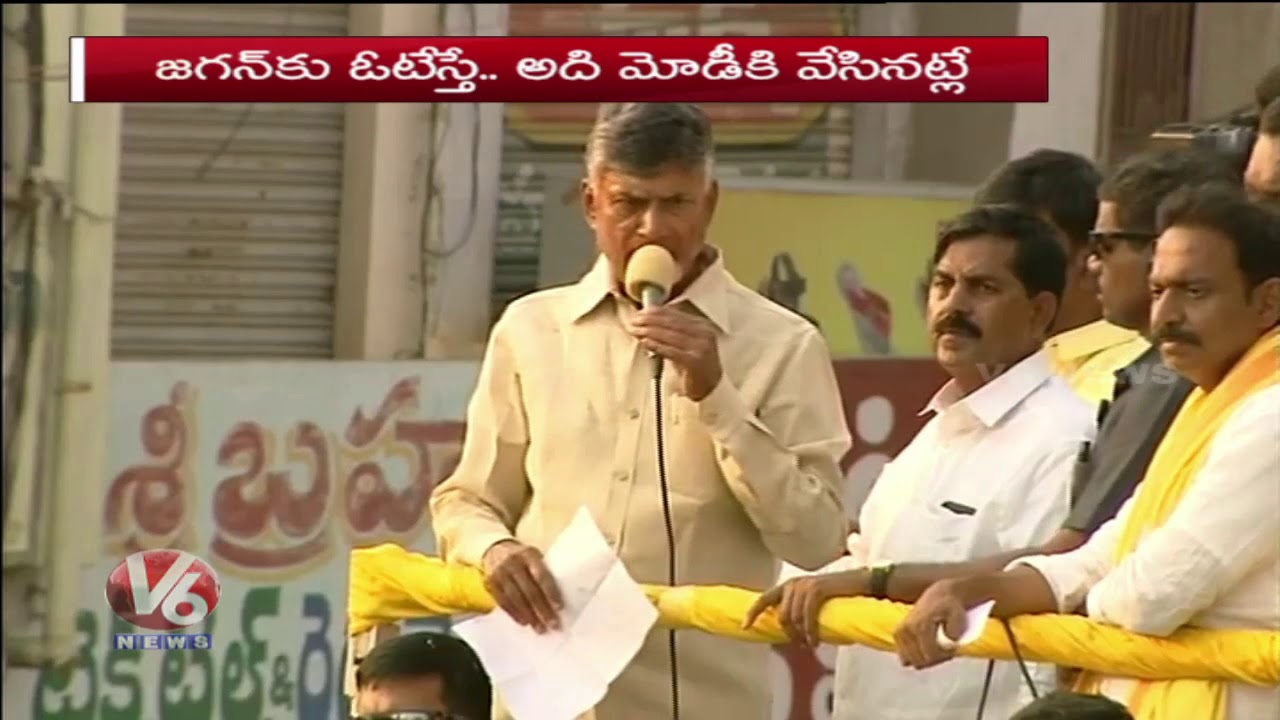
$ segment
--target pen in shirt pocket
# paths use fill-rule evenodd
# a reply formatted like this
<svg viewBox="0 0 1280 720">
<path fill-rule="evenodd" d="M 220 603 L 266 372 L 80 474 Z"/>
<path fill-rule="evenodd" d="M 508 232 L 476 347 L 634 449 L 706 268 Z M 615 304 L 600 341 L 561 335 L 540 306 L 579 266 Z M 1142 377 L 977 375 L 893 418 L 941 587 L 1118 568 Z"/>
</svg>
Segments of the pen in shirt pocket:
<svg viewBox="0 0 1280 720">
<path fill-rule="evenodd" d="M 1077 461 L 1082 464 L 1088 463 L 1091 457 L 1092 447 L 1092 442 L 1088 441 L 1083 441 L 1077 454 Z M 1100 429 L 1108 414 L 1112 404 L 1106 399 L 1102 399 L 1099 404 L 1096 419 L 1097 425 Z"/>
</svg>

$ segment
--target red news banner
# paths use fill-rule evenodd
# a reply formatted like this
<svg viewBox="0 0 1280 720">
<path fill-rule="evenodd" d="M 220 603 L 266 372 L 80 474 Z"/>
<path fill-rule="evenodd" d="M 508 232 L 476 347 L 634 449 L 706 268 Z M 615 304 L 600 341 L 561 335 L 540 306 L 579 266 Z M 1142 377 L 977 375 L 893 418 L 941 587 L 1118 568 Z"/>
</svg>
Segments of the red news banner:
<svg viewBox="0 0 1280 720">
<path fill-rule="evenodd" d="M 1048 98 L 1048 38 L 1040 37 L 134 37 L 73 37 L 71 48 L 71 101 L 76 102 L 609 102 L 632 101 L 735 102 L 1046 102 Z"/>
</svg>

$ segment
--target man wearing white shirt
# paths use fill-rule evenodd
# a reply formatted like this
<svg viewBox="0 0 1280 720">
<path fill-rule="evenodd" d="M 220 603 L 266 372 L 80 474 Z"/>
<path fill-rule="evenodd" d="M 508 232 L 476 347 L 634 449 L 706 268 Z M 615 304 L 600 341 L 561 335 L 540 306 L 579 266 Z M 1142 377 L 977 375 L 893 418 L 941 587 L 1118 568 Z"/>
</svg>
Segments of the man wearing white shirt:
<svg viewBox="0 0 1280 720">
<path fill-rule="evenodd" d="M 1094 436 L 1094 411 L 1054 371 L 1042 346 L 1058 306 L 1065 281 L 1067 258 L 1051 227 L 1036 215 L 1007 206 L 983 206 L 964 213 L 942 230 L 934 254 L 928 313 L 936 357 L 952 378 L 927 405 L 934 415 L 910 444 L 882 471 L 859 515 L 859 532 L 851 536 L 849 564 L 871 568 L 866 595 L 884 597 L 892 563 L 947 562 L 970 560 L 1042 543 L 1056 532 L 1068 513 L 1074 464 L 1082 444 Z M 834 719 L 844 720 L 973 720 L 980 701 L 986 661 L 970 660 L 923 673 L 904 669 L 893 655 L 859 646 L 839 648 L 835 676 Z M 1021 679 L 1015 663 L 997 663 L 987 702 L 988 717 L 1009 717 L 1021 703 Z M 785 615 L 779 619 L 792 637 L 813 644 L 812 626 L 821 602 L 789 603 L 782 596 L 794 585 L 784 584 L 772 594 Z"/>
<path fill-rule="evenodd" d="M 1248 202 L 1237 188 L 1188 189 L 1165 202 L 1151 275 L 1153 339 L 1167 364 L 1198 386 L 1179 412 L 1132 499 L 1081 548 L 1068 554 L 1023 558 L 1004 572 L 936 583 L 921 597 L 894 637 L 902 664 L 931 670 L 955 651 L 941 648 L 935 636 L 940 625 L 952 639 L 964 631 L 964 610 L 993 599 L 995 617 L 1052 612 L 1083 612 L 1091 618 L 1147 635 L 1166 636 L 1182 627 L 1280 630 L 1280 426 L 1280 215 Z M 1256 687 L 1240 683 L 1164 682 L 1159 692 L 1135 692 L 1142 683 L 1128 678 L 1088 677 L 1082 688 L 1129 704 L 1137 717 L 1193 717 L 1197 720 L 1250 720 L 1273 716 L 1280 705 L 1280 687 Z"/>
</svg>

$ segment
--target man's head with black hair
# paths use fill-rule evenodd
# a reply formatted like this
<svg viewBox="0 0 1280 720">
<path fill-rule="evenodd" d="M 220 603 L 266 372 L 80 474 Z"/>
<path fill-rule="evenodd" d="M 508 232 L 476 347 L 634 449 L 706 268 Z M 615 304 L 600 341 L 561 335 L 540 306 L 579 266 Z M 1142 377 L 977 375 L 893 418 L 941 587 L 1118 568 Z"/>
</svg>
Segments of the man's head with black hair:
<svg viewBox="0 0 1280 720">
<path fill-rule="evenodd" d="M 1016 713 L 1009 720 L 1133 720 L 1132 714 L 1121 704 L 1102 696 L 1075 693 L 1055 692 L 1037 700 Z"/>
<path fill-rule="evenodd" d="M 1149 282 L 1152 295 L 1151 325 L 1152 337 L 1168 366 L 1206 391 L 1212 390 L 1262 335 L 1280 325 L 1280 214 L 1262 205 L 1250 202 L 1238 186 L 1217 184 L 1180 189 L 1163 202 L 1158 213 L 1158 238 Z"/>
<path fill-rule="evenodd" d="M 1260 114 L 1272 102 L 1280 98 L 1280 64 L 1269 69 L 1259 80 L 1255 86 L 1254 91 L 1256 108 Z"/>
<path fill-rule="evenodd" d="M 357 665 L 355 711 L 361 715 L 410 711 L 443 711 L 467 720 L 486 720 L 490 717 L 491 684 L 476 655 L 464 641 L 450 635 L 425 632 L 416 632 L 389 639 L 376 645 Z"/>
<path fill-rule="evenodd" d="M 1252 149 L 1244 177 L 1251 197 L 1256 201 L 1280 208 L 1280 95 L 1267 104 L 1260 115 L 1259 134 Z"/>
<path fill-rule="evenodd" d="M 974 207 L 943 226 L 935 246 L 927 306 L 928 323 L 937 360 L 966 392 L 971 392 L 991 378 L 1040 349 L 1053 320 L 1065 280 L 1066 255 L 1048 222 L 1023 207 L 1003 205 Z"/>
<path fill-rule="evenodd" d="M 1094 228 L 1098 204 L 1097 191 L 1103 177 L 1089 159 L 1078 154 L 1052 149 L 1039 149 L 1004 164 L 985 180 L 975 197 L 975 205 L 1016 205 L 1036 214 L 1051 224 L 1068 255 L 1067 279 L 1053 334 L 1095 321 L 1100 315 L 1096 285 L 1087 269 L 1090 231 Z"/>
<path fill-rule="evenodd" d="M 1090 268 L 1098 278 L 1099 293 L 1104 318 L 1116 325 L 1145 333 L 1149 331 L 1150 293 L 1147 282 L 1157 230 L 1157 208 L 1164 199 L 1181 187 L 1211 182 L 1239 183 L 1236 168 L 1218 153 L 1198 148 L 1175 148 L 1144 152 L 1125 159 L 1106 177 L 1099 190 L 1100 202 L 1097 223 L 1091 238 Z"/>
</svg>

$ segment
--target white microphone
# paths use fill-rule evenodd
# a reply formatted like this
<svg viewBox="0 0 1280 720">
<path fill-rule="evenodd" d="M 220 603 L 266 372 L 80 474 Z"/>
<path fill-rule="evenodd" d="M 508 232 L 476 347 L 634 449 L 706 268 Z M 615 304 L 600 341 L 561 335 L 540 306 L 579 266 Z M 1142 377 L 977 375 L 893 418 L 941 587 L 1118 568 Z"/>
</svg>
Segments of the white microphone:
<svg viewBox="0 0 1280 720">
<path fill-rule="evenodd" d="M 679 270 L 673 257 L 668 251 L 660 246 L 650 244 L 638 248 L 628 260 L 624 275 L 624 287 L 627 294 L 644 308 L 660 306 L 668 300 L 671 289 L 679 277 Z M 654 377 L 661 376 L 662 359 L 651 353 L 654 360 Z"/>
</svg>

